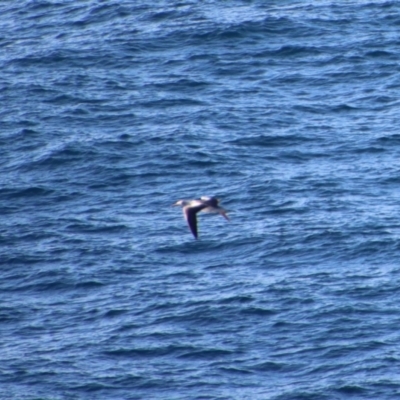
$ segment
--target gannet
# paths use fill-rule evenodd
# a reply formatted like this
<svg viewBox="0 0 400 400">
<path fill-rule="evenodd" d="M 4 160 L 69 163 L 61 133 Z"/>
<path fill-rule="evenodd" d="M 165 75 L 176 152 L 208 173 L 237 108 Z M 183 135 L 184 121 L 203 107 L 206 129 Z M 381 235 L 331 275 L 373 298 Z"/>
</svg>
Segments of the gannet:
<svg viewBox="0 0 400 400">
<path fill-rule="evenodd" d="M 214 197 L 203 196 L 199 199 L 189 200 L 178 200 L 173 206 L 183 206 L 183 213 L 186 220 L 192 233 L 196 239 L 198 238 L 197 223 L 197 218 L 196 214 L 200 211 L 210 213 L 217 213 L 221 215 L 226 219 L 229 220 L 229 218 L 226 213 L 226 210 L 219 206 L 219 200 Z"/>
</svg>

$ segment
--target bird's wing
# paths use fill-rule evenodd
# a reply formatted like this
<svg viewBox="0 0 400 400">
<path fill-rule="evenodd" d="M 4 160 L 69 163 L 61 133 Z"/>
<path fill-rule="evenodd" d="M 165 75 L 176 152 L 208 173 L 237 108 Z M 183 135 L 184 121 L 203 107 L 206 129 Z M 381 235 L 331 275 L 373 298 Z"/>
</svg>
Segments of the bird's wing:
<svg viewBox="0 0 400 400">
<path fill-rule="evenodd" d="M 226 212 L 226 210 L 221 207 L 218 207 L 219 211 L 219 214 L 223 216 L 226 220 L 230 221 L 230 219 Z"/>
<path fill-rule="evenodd" d="M 230 220 L 230 219 L 227 214 L 227 211 L 221 207 L 214 207 L 208 206 L 204 208 L 200 211 L 207 213 L 218 213 L 224 217 L 225 219 Z"/>
<path fill-rule="evenodd" d="M 196 217 L 197 212 L 201 210 L 202 207 L 184 207 L 183 210 L 184 215 L 187 222 L 192 233 L 196 239 L 198 238 L 197 223 L 197 215 Z"/>
<path fill-rule="evenodd" d="M 218 207 L 219 201 L 216 197 L 202 196 L 201 199 L 202 201 L 206 202 L 208 206 L 213 207 Z"/>
<path fill-rule="evenodd" d="M 230 219 L 226 213 L 227 211 L 223 208 L 219 206 L 219 199 L 215 197 L 212 197 L 206 202 L 208 206 L 201 211 L 210 212 L 217 212 L 221 215 L 227 220 L 229 221 Z"/>
</svg>

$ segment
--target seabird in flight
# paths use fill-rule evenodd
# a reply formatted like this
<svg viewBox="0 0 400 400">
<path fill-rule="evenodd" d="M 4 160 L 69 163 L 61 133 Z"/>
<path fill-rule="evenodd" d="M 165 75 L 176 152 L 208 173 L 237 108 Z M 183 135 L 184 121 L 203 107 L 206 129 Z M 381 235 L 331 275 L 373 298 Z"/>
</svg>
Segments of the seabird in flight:
<svg viewBox="0 0 400 400">
<path fill-rule="evenodd" d="M 214 197 L 203 196 L 199 199 L 191 200 L 180 200 L 173 204 L 175 206 L 183 206 L 183 213 L 186 220 L 192 233 L 196 239 L 198 238 L 197 223 L 197 213 L 201 211 L 209 213 L 218 213 L 228 220 L 230 220 L 226 213 L 226 210 L 219 206 L 219 200 Z"/>
</svg>

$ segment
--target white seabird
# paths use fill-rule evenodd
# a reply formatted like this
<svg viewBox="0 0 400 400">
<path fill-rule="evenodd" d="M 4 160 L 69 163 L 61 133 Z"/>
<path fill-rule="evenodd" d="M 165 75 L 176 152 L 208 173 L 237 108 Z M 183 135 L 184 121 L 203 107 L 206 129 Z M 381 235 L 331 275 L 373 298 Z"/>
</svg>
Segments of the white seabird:
<svg viewBox="0 0 400 400">
<path fill-rule="evenodd" d="M 191 200 L 178 200 L 173 206 L 183 206 L 183 213 L 186 220 L 192 233 L 196 239 L 198 238 L 197 223 L 197 213 L 201 211 L 209 213 L 217 213 L 221 215 L 226 219 L 229 220 L 229 218 L 226 213 L 226 210 L 219 206 L 219 200 L 214 197 L 203 196 L 199 199 Z"/>
</svg>

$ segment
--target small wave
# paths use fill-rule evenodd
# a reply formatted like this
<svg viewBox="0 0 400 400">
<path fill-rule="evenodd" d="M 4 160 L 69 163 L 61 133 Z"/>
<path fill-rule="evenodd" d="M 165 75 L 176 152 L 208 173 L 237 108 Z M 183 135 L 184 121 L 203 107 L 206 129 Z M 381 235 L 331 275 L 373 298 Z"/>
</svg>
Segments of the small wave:
<svg viewBox="0 0 400 400">
<path fill-rule="evenodd" d="M 286 45 L 281 47 L 273 53 L 275 54 L 275 55 L 288 57 L 295 56 L 307 56 L 311 55 L 315 56 L 320 54 L 321 50 L 316 47 L 298 46 L 292 46 Z"/>
<path fill-rule="evenodd" d="M 295 366 L 289 364 L 278 362 L 270 361 L 267 361 L 254 365 L 248 369 L 255 371 L 272 372 L 284 372 L 296 370 Z"/>
<path fill-rule="evenodd" d="M 125 314 L 129 311 L 125 309 L 111 309 L 113 310 L 108 310 L 108 311 L 104 313 L 103 317 L 106 318 L 112 318 L 117 317 L 121 315 Z"/>
<path fill-rule="evenodd" d="M 369 51 L 365 53 L 365 57 L 376 58 L 382 59 L 383 58 L 388 58 L 397 59 L 397 55 L 393 54 L 392 52 L 381 50 L 375 50 L 373 51 Z"/>
<path fill-rule="evenodd" d="M 229 350 L 217 349 L 208 349 L 206 350 L 199 350 L 187 352 L 179 356 L 179 358 L 187 358 L 194 359 L 207 360 L 224 358 L 225 357 L 230 356 L 235 353 Z"/>
<path fill-rule="evenodd" d="M 207 104 L 202 101 L 196 100 L 197 99 L 187 98 L 176 98 L 178 99 L 165 98 L 167 99 L 151 100 L 144 102 L 143 101 L 138 104 L 143 107 L 156 108 L 171 107 L 192 106 L 203 106 Z"/>
<path fill-rule="evenodd" d="M 389 146 L 396 145 L 400 145 L 400 134 L 390 134 L 392 135 L 384 136 L 383 136 L 377 139 L 376 140 L 377 143 L 383 145 L 391 145 Z"/>
<path fill-rule="evenodd" d="M 245 308 L 241 310 L 240 309 L 240 313 L 245 315 L 260 316 L 264 317 L 267 316 L 271 316 L 276 314 L 276 311 L 269 309 L 258 307 L 248 307 L 250 308 Z"/>
<path fill-rule="evenodd" d="M 127 226 L 119 224 L 103 225 L 96 224 L 85 222 L 76 222 L 78 223 L 73 223 L 66 226 L 65 229 L 68 231 L 79 233 L 93 234 L 104 233 L 115 233 L 123 231 L 127 229 Z"/>
<path fill-rule="evenodd" d="M 75 285 L 75 288 L 81 289 L 79 288 L 87 289 L 96 288 L 104 286 L 105 285 L 101 282 L 96 280 L 90 280 L 86 281 L 80 282 Z"/>
<path fill-rule="evenodd" d="M 0 309 L 0 322 L 4 323 L 11 322 L 17 322 L 21 320 L 26 315 L 23 311 L 13 307 L 1 306 Z"/>
<path fill-rule="evenodd" d="M 42 197 L 50 195 L 54 193 L 54 190 L 50 189 L 45 189 L 47 188 L 32 186 L 34 187 L 30 187 L 21 189 L 14 189 L 8 188 L 0 189 L 0 197 L 3 197 L 4 199 L 23 198 L 38 197 Z"/>
<path fill-rule="evenodd" d="M 268 136 L 260 135 L 260 136 L 241 138 L 227 142 L 234 145 L 242 146 L 246 146 L 275 147 L 283 147 L 294 146 L 306 143 L 313 142 L 313 139 L 302 135 L 292 135 L 272 136 Z"/>
<path fill-rule="evenodd" d="M 253 374 L 253 372 L 247 369 L 235 367 L 221 367 L 218 369 L 222 372 L 234 375 L 244 375 Z"/>
<path fill-rule="evenodd" d="M 173 80 L 169 80 L 165 82 L 157 82 L 146 85 L 150 87 L 150 88 L 154 88 L 160 90 L 165 90 L 171 92 L 176 92 L 187 91 L 193 89 L 197 91 L 203 88 L 210 87 L 211 83 L 207 81 L 198 80 L 183 78 L 181 79 Z"/>
<path fill-rule="evenodd" d="M 186 354 L 194 349 L 192 346 L 171 345 L 163 347 L 129 348 L 121 348 L 110 350 L 104 351 L 103 354 L 114 357 L 133 358 L 142 357 L 146 358 L 150 357 L 159 356 L 182 354 Z"/>
<path fill-rule="evenodd" d="M 343 385 L 345 386 L 341 386 L 335 389 L 335 391 L 341 394 L 350 395 L 350 396 L 357 395 L 363 395 L 364 393 L 367 394 L 368 392 L 368 390 L 358 385 Z"/>
</svg>

